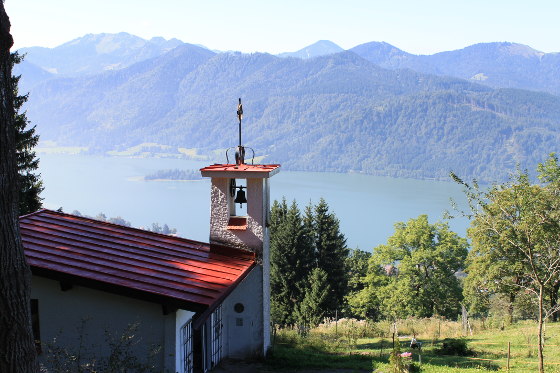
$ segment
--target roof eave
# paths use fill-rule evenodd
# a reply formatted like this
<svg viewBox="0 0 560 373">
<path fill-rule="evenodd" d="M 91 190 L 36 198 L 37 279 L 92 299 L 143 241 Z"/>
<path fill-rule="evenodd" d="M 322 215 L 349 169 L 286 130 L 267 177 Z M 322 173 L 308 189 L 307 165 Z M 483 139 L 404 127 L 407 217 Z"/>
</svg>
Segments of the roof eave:
<svg viewBox="0 0 560 373">
<path fill-rule="evenodd" d="M 256 264 L 254 261 L 251 266 L 242 274 L 239 277 L 218 299 L 199 315 L 196 315 L 193 321 L 193 328 L 198 330 L 200 327 L 208 318 L 214 311 L 233 291 L 248 275 L 256 266 Z"/>
<path fill-rule="evenodd" d="M 178 308 L 194 312 L 203 312 L 209 307 L 205 305 L 159 294 L 144 291 L 124 286 L 117 285 L 84 277 L 68 274 L 45 268 L 31 265 L 30 267 L 33 275 L 61 282 L 65 282 L 74 285 L 85 287 L 91 289 L 110 293 L 135 299 L 157 304 L 168 307 Z"/>
</svg>

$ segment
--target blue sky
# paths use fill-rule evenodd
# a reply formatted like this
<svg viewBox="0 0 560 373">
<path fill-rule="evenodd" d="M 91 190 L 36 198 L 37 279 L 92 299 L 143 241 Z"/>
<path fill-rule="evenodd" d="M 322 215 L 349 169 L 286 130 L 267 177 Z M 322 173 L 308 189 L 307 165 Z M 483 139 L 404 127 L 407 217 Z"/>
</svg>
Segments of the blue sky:
<svg viewBox="0 0 560 373">
<path fill-rule="evenodd" d="M 168 39 L 174 37 L 186 42 L 204 45 L 212 49 L 275 53 L 298 50 L 321 39 L 331 40 L 346 49 L 371 41 L 385 41 L 411 53 L 430 54 L 441 51 L 459 49 L 479 42 L 506 41 L 522 43 L 544 52 L 560 52 L 560 1 L 556 0 L 353 0 L 284 0 L 278 1 L 254 0 L 5 0 L 5 7 L 11 20 L 15 47 L 42 46 L 53 47 L 89 33 L 114 33 L 123 31 L 146 38 L 162 36 Z"/>
</svg>

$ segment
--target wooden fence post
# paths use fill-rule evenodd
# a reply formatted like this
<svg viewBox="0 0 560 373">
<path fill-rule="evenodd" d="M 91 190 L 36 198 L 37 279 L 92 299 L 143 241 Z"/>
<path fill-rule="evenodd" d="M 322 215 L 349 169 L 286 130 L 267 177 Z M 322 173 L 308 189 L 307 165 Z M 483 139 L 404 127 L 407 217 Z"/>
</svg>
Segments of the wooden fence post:
<svg viewBox="0 0 560 373">
<path fill-rule="evenodd" d="M 507 370 L 509 373 L 510 369 L 510 364 L 511 348 L 511 342 L 508 342 L 508 346 L 507 361 Z"/>
<path fill-rule="evenodd" d="M 338 311 L 336 308 L 335 313 L 335 335 L 337 338 L 338 334 Z"/>
</svg>

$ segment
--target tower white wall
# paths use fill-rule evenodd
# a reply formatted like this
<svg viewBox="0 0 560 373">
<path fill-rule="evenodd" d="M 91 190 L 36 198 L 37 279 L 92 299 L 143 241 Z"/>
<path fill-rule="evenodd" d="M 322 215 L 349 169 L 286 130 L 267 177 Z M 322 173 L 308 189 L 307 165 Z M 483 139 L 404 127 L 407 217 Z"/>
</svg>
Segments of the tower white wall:
<svg viewBox="0 0 560 373">
<path fill-rule="evenodd" d="M 210 243 L 227 245 L 251 251 L 256 254 L 258 266 L 253 272 L 224 303 L 224 307 L 231 308 L 237 302 L 255 305 L 258 303 L 258 312 L 251 311 L 251 330 L 260 334 L 257 347 L 253 344 L 245 349 L 246 353 L 253 354 L 258 350 L 263 356 L 269 351 L 271 341 L 270 320 L 270 285 L 269 240 L 268 226 L 270 202 L 269 179 L 264 177 L 247 178 L 246 196 L 247 200 L 247 230 L 234 230 L 228 229 L 228 223 L 235 209 L 233 202 L 234 198 L 230 194 L 230 177 L 212 177 L 211 184 Z M 240 332 L 250 326 L 233 326 L 241 314 L 228 321 L 229 327 Z M 235 333 L 228 333 L 228 344 L 232 346 L 237 343 Z M 246 296 L 253 297 L 258 293 L 262 294 L 261 299 L 253 299 L 249 302 Z M 244 351 L 231 349 L 235 355 L 241 356 Z M 250 289 L 252 290 L 246 293 L 241 289 Z M 232 172 L 232 179 L 236 174 Z"/>
</svg>

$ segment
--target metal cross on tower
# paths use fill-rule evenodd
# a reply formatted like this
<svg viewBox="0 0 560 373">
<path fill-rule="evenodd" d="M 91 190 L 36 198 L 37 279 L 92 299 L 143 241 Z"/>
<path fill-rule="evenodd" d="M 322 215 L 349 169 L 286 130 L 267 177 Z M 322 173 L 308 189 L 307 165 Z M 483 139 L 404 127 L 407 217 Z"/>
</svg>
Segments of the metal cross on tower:
<svg viewBox="0 0 560 373">
<path fill-rule="evenodd" d="M 241 100 L 239 97 L 239 101 L 237 109 L 237 114 L 239 121 L 239 143 L 235 153 L 236 163 L 237 165 L 242 164 L 244 164 L 245 150 L 243 146 L 242 145 L 242 136 L 241 127 L 243 114 L 243 110 Z"/>
</svg>

